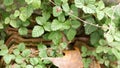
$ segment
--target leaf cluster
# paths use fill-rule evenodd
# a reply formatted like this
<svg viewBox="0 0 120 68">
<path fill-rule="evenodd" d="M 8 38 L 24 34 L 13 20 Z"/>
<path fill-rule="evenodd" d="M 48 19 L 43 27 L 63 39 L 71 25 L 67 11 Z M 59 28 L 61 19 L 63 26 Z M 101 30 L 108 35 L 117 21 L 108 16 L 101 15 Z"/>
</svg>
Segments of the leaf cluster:
<svg viewBox="0 0 120 68">
<path fill-rule="evenodd" d="M 89 35 L 90 37 L 90 45 L 94 47 L 95 49 L 93 56 L 94 56 L 98 59 L 96 60 L 105 60 L 103 61 L 107 67 L 111 61 L 109 58 L 109 56 L 111 56 L 118 60 L 120 60 L 120 22 L 120 4 L 108 6 L 102 1 L 104 0 L 3 0 L 2 4 L 3 6 L 2 8 L 0 5 L 0 11 L 2 14 L 2 18 L 0 18 L 0 25 L 1 39 L 6 39 L 1 37 L 3 37 L 6 35 L 2 32 L 4 32 L 4 28 L 6 28 L 8 26 L 15 28 L 17 28 L 20 35 L 23 36 L 27 36 L 29 31 L 29 27 L 30 27 L 32 23 L 32 31 L 31 36 L 35 38 L 41 37 L 47 40 L 52 40 L 53 44 L 51 46 L 55 51 L 56 52 L 60 54 L 57 55 L 60 55 L 63 49 L 64 50 L 66 48 L 69 43 L 67 42 L 71 42 L 75 37 L 78 33 L 77 29 L 79 29 L 83 26 L 85 35 Z M 20 49 L 24 49 L 26 50 L 22 52 L 22 56 L 27 57 L 30 52 L 27 48 L 27 51 L 23 44 L 21 44 L 19 45 L 24 47 L 22 48 L 19 47 L 12 52 L 16 55 L 18 55 L 22 50 Z M 39 54 L 40 57 L 47 57 L 46 52 L 46 46 L 45 48 L 43 44 L 42 46 L 41 43 L 39 47 L 38 45 L 38 49 L 43 50 Z M 7 56 L 3 58 L 7 60 L 4 61 L 10 61 L 5 63 L 10 63 L 11 58 L 12 59 L 14 59 L 15 56 L 12 55 L 7 55 Z M 8 53 L 8 49 L 5 47 L 0 54 L 1 55 Z M 31 61 L 33 63 L 30 64 L 34 65 L 38 64 L 37 62 L 36 58 L 32 58 Z M 84 57 L 91 54 L 87 53 L 85 48 L 83 48 L 83 57 Z M 54 55 L 54 52 L 51 51 L 50 50 L 50 55 Z M 18 60 L 22 58 L 20 56 Z M 36 61 L 34 64 L 32 61 Z M 31 65 L 28 65 L 28 67 L 31 67 Z M 7 57 L 9 56 L 9 60 Z M 90 60 L 85 60 L 88 61 Z M 34 15 L 35 13 L 35 17 Z"/>
</svg>

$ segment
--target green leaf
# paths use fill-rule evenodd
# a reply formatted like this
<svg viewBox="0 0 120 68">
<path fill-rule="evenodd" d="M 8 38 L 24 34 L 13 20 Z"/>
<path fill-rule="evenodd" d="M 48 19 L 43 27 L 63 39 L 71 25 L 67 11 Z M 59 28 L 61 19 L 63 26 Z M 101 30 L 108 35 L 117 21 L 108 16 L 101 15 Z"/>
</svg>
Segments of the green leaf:
<svg viewBox="0 0 120 68">
<path fill-rule="evenodd" d="M 46 64 L 50 64 L 52 62 L 50 60 L 46 59 L 42 61 L 44 62 L 42 63 Z"/>
<path fill-rule="evenodd" d="M 27 35 L 28 33 L 28 29 L 25 27 L 20 27 L 18 31 L 20 35 Z"/>
<path fill-rule="evenodd" d="M 41 36 L 44 32 L 44 31 L 43 27 L 39 26 L 34 26 L 33 30 L 32 31 L 32 37 L 37 37 Z"/>
<path fill-rule="evenodd" d="M 43 58 L 47 57 L 47 51 L 45 50 L 40 50 L 39 55 L 39 57 Z"/>
<path fill-rule="evenodd" d="M 73 40 L 73 38 L 74 38 L 76 34 L 76 30 L 71 28 L 71 29 L 68 30 L 66 34 L 66 35 L 68 39 L 69 40 Z"/>
<path fill-rule="evenodd" d="M 67 0 L 60 0 L 64 3 L 67 3 L 69 1 Z"/>
<path fill-rule="evenodd" d="M 8 63 L 12 62 L 10 61 L 16 57 L 13 55 L 5 55 L 3 58 L 6 64 L 10 64 Z"/>
<path fill-rule="evenodd" d="M 88 58 L 87 59 L 85 58 L 81 61 L 83 61 L 84 67 L 85 68 L 89 68 L 90 65 L 92 61 L 92 59 Z"/>
<path fill-rule="evenodd" d="M 4 40 L 0 40 L 0 46 L 4 45 Z"/>
<path fill-rule="evenodd" d="M 74 0 L 75 2 L 75 6 L 78 8 L 82 8 L 84 5 L 84 0 Z"/>
<path fill-rule="evenodd" d="M 27 20 L 24 22 L 22 22 L 22 25 L 25 27 L 29 26 L 30 22 Z"/>
<path fill-rule="evenodd" d="M 112 19 L 114 18 L 113 13 L 113 9 L 111 8 L 107 8 L 109 7 L 106 8 L 103 10 L 106 15 Z"/>
<path fill-rule="evenodd" d="M 2 23 L 0 23 L 0 29 L 3 29 L 4 27 Z"/>
<path fill-rule="evenodd" d="M 56 52 L 52 50 L 51 49 L 50 54 L 47 55 L 53 57 L 57 54 L 55 54 Z"/>
<path fill-rule="evenodd" d="M 65 12 L 69 12 L 70 10 L 68 3 L 64 3 L 63 2 L 62 7 Z"/>
<path fill-rule="evenodd" d="M 108 53 L 111 49 L 110 47 L 106 46 L 104 48 L 104 53 Z"/>
<path fill-rule="evenodd" d="M 93 4 L 97 1 L 95 0 L 85 0 L 85 3 L 88 4 Z"/>
<path fill-rule="evenodd" d="M 113 36 L 116 41 L 120 41 L 120 31 L 117 31 Z"/>
<path fill-rule="evenodd" d="M 79 15 L 78 12 L 79 14 L 78 9 L 73 3 L 70 7 L 71 7 L 71 10 L 70 11 L 73 15 L 78 16 Z M 71 15 L 70 17 L 73 19 L 77 19 L 75 17 Z"/>
<path fill-rule="evenodd" d="M 105 15 L 103 11 L 97 11 L 97 16 L 98 20 L 102 20 L 103 19 Z"/>
<path fill-rule="evenodd" d="M 5 40 L 6 35 L 7 36 L 5 31 L 4 33 L 4 28 L 2 29 L 1 30 L 1 34 L 0 32 L 1 36 L 1 39 L 4 40 Z M 2 27 L 1 26 L 1 28 L 2 28 Z"/>
<path fill-rule="evenodd" d="M 60 6 L 61 4 L 61 0 L 54 0 L 55 4 Z"/>
<path fill-rule="evenodd" d="M 30 58 L 30 63 L 33 65 L 37 65 L 39 61 L 38 62 L 38 58 Z"/>
<path fill-rule="evenodd" d="M 65 17 L 63 13 L 62 14 L 58 16 L 58 20 L 62 22 L 66 21 L 65 20 Z"/>
<path fill-rule="evenodd" d="M 42 25 L 44 25 L 46 23 L 46 19 L 43 17 L 36 17 L 36 20 L 37 24 Z"/>
<path fill-rule="evenodd" d="M 21 12 L 19 16 L 19 17 L 22 21 L 26 21 L 26 19 L 27 19 L 31 16 L 33 12 L 33 7 L 32 9 L 31 5 L 30 5 L 26 7 L 22 7 L 20 8 Z M 34 1 L 35 1 L 36 0 L 34 0 Z"/>
<path fill-rule="evenodd" d="M 84 46 L 82 46 L 81 49 L 82 52 L 87 52 L 87 48 Z"/>
<path fill-rule="evenodd" d="M 12 0 L 4 0 L 3 3 L 3 4 L 7 6 L 12 5 L 14 1 Z"/>
<path fill-rule="evenodd" d="M 61 14 L 62 14 L 62 10 L 60 6 L 56 6 L 54 7 L 53 8 L 53 16 L 57 17 L 58 16 Z"/>
<path fill-rule="evenodd" d="M 84 25 L 85 29 L 85 33 L 88 35 L 97 30 L 97 27 L 93 26 L 89 24 L 86 24 Z M 89 17 L 86 21 L 93 24 L 95 23 L 94 19 L 90 18 Z"/>
<path fill-rule="evenodd" d="M 26 62 L 22 62 L 24 63 L 20 64 L 20 67 L 22 68 L 26 68 L 27 64 Z M 23 60 L 24 60 L 24 59 L 23 58 Z"/>
<path fill-rule="evenodd" d="M 105 65 L 108 66 L 109 66 L 110 62 L 109 60 L 105 60 Z"/>
<path fill-rule="evenodd" d="M 19 49 L 14 49 L 16 50 L 13 50 L 14 55 L 19 55 L 20 53 Z"/>
<path fill-rule="evenodd" d="M 99 42 L 100 45 L 106 45 L 107 43 L 107 41 L 103 39 L 100 39 Z"/>
<path fill-rule="evenodd" d="M 21 19 L 19 20 L 26 21 L 27 17 L 28 16 L 21 13 L 19 17 Z"/>
<path fill-rule="evenodd" d="M 11 20 L 10 23 L 11 26 L 15 28 L 18 28 L 19 27 L 19 23 L 15 20 Z"/>
<path fill-rule="evenodd" d="M 42 64 L 40 65 L 41 64 L 38 65 L 34 67 L 37 68 L 46 68 L 46 66 Z"/>
<path fill-rule="evenodd" d="M 12 11 L 13 10 L 9 7 L 7 7 L 6 10 L 8 12 Z"/>
<path fill-rule="evenodd" d="M 1 50 L 8 50 L 8 48 L 5 44 L 1 44 L 0 47 Z"/>
<path fill-rule="evenodd" d="M 26 68 L 33 68 L 33 66 L 31 65 L 27 65 Z"/>
<path fill-rule="evenodd" d="M 98 9 L 101 10 L 105 8 L 105 5 L 103 1 L 101 0 L 96 4 L 98 5 Z"/>
<path fill-rule="evenodd" d="M 100 53 L 104 51 L 104 47 L 102 46 L 98 46 L 96 49 L 96 53 Z"/>
<path fill-rule="evenodd" d="M 83 8 L 82 8 L 85 14 L 86 13 L 95 13 L 95 10 L 93 9 L 94 7 L 95 6 L 91 7 L 93 5 L 89 6 L 83 6 Z"/>
<path fill-rule="evenodd" d="M 114 8 L 116 8 L 115 11 L 116 15 L 119 15 L 120 17 L 120 5 L 118 5 Z"/>
<path fill-rule="evenodd" d="M 38 65 L 44 65 L 43 62 L 43 60 L 39 59 L 39 61 Z"/>
<path fill-rule="evenodd" d="M 4 55 L 8 54 L 8 49 L 4 49 L 0 51 L 0 56 L 4 56 Z"/>
<path fill-rule="evenodd" d="M 42 39 L 49 40 L 51 39 L 48 39 L 48 37 L 50 33 L 47 33 L 42 36 L 44 38 Z"/>
<path fill-rule="evenodd" d="M 30 55 L 31 51 L 29 49 L 25 49 L 24 51 L 23 49 L 22 56 L 24 57 L 28 57 Z"/>
<path fill-rule="evenodd" d="M 120 41 L 116 41 L 114 42 L 108 43 L 110 47 L 116 48 L 119 52 L 120 50 Z"/>
<path fill-rule="evenodd" d="M 112 47 L 112 52 L 116 57 L 119 61 L 120 59 L 120 53 L 117 49 L 113 48 Z"/>
<path fill-rule="evenodd" d="M 69 29 L 70 27 L 70 22 L 71 21 L 67 20 L 63 23 L 62 24 L 61 30 Z"/>
<path fill-rule="evenodd" d="M 15 62 L 18 64 L 22 64 L 24 62 L 24 58 L 21 56 L 19 55 L 15 57 Z"/>
<path fill-rule="evenodd" d="M 61 43 L 60 42 L 60 46 L 63 48 L 61 49 L 65 49 L 67 47 L 67 43 L 65 42 Z"/>
<path fill-rule="evenodd" d="M 95 46 L 96 42 L 97 44 L 100 38 L 100 36 L 98 32 L 93 32 L 90 36 L 90 41 L 93 46 L 94 44 Z"/>
<path fill-rule="evenodd" d="M 113 47 L 120 46 L 120 41 L 116 41 L 108 43 L 109 45 L 109 46 Z"/>
<path fill-rule="evenodd" d="M 36 9 L 40 8 L 41 4 L 41 0 L 33 0 L 32 5 L 33 8 Z"/>
<path fill-rule="evenodd" d="M 114 39 L 112 35 L 108 33 L 105 33 L 104 36 L 106 38 L 107 42 L 113 42 Z"/>
<path fill-rule="evenodd" d="M 48 37 L 48 39 L 52 40 L 53 39 L 54 39 L 57 34 L 58 34 L 56 30 L 55 32 L 51 32 Z"/>
<path fill-rule="evenodd" d="M 20 43 L 18 46 L 19 51 L 21 51 L 25 50 L 25 44 L 24 43 Z"/>
<path fill-rule="evenodd" d="M 53 21 L 51 25 L 51 29 L 54 31 L 58 30 L 62 28 L 62 23 L 61 23 L 57 20 L 56 19 L 54 20 Z"/>
<path fill-rule="evenodd" d="M 13 20 L 17 18 L 13 15 L 15 14 L 10 14 L 10 17 L 9 15 L 10 19 L 14 19 Z"/>
<path fill-rule="evenodd" d="M 78 29 L 76 28 L 80 27 L 81 23 L 81 22 L 76 20 L 72 20 L 71 23 L 72 28 Z"/>
<path fill-rule="evenodd" d="M 115 47 L 119 52 L 120 50 L 120 46 L 115 46 Z"/>
<path fill-rule="evenodd" d="M 105 60 L 101 58 L 98 59 L 100 59 L 99 63 L 103 64 Z"/>
<path fill-rule="evenodd" d="M 46 32 L 47 31 L 51 31 L 51 24 L 52 23 L 48 22 L 44 25 L 43 26 Z"/>
<path fill-rule="evenodd" d="M 18 17 L 20 15 L 20 11 L 19 10 L 15 10 L 14 17 Z"/>
<path fill-rule="evenodd" d="M 51 32 L 49 36 L 48 35 L 48 39 L 52 40 L 54 44 L 59 44 L 60 40 L 61 42 L 62 34 L 58 31 L 54 31 L 56 32 Z"/>
<path fill-rule="evenodd" d="M 24 1 L 28 4 L 30 4 L 34 1 L 32 0 L 26 0 Z"/>
<path fill-rule="evenodd" d="M 48 49 L 47 48 L 46 45 L 42 44 L 39 44 L 37 47 L 39 51 L 44 50 Z"/>
<path fill-rule="evenodd" d="M 5 24 L 9 24 L 10 23 L 10 19 L 11 18 L 7 17 L 5 19 Z"/>
<path fill-rule="evenodd" d="M 44 11 L 43 11 L 42 15 L 45 20 L 46 18 L 46 21 L 50 18 L 51 14 L 50 13 L 52 12 Z"/>
</svg>

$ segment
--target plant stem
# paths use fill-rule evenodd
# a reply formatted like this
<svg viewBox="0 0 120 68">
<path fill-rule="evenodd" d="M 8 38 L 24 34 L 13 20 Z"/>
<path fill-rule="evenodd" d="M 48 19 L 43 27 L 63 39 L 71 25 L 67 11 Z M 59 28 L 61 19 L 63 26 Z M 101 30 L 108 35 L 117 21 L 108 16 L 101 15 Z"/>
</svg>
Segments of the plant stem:
<svg viewBox="0 0 120 68">
<path fill-rule="evenodd" d="M 83 22 L 83 23 L 91 25 L 96 27 L 101 28 L 102 26 L 97 25 L 99 24 L 96 25 L 89 22 L 85 21 L 82 19 L 74 15 L 75 14 L 67 13 L 70 15 Z"/>
<path fill-rule="evenodd" d="M 69 12 L 68 15 L 70 15 L 83 22 L 83 23 L 91 25 L 97 27 L 97 28 L 101 28 L 102 30 L 102 26 L 100 26 L 97 24 L 98 25 L 94 24 L 93 24 L 89 22 L 85 21 L 82 19 Z M 58 6 L 51 0 L 49 0 L 50 2 L 56 6 Z"/>
</svg>

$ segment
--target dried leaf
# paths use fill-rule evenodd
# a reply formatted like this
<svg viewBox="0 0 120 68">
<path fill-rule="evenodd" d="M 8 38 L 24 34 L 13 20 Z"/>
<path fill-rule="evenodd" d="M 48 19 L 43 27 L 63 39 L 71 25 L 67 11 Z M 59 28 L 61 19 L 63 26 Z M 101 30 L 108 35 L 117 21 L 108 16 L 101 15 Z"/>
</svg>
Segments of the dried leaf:
<svg viewBox="0 0 120 68">
<path fill-rule="evenodd" d="M 92 60 L 92 63 L 90 64 L 90 68 L 101 68 L 100 64 L 95 60 Z"/>
<path fill-rule="evenodd" d="M 55 58 L 46 58 L 48 59 L 52 62 L 54 62 L 52 63 L 60 68 L 83 68 L 82 58 L 78 48 L 75 48 L 75 50 L 64 51 L 65 55 L 66 56 Z"/>
<path fill-rule="evenodd" d="M 75 42 L 74 46 L 75 45 L 74 47 L 76 47 L 80 49 L 81 49 L 82 46 L 86 47 L 88 51 L 92 51 L 96 49 L 92 47 L 91 47 L 85 43 L 83 42 L 79 39 Z M 92 61 L 90 64 L 89 68 L 103 68 L 99 65 L 101 64 L 93 57 L 88 57 L 93 60 Z"/>
</svg>

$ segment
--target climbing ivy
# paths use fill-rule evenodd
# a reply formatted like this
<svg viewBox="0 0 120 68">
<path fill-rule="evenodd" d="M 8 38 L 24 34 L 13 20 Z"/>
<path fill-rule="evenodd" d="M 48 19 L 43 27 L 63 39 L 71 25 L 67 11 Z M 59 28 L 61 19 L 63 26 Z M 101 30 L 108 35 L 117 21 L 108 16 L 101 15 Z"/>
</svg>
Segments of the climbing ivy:
<svg viewBox="0 0 120 68">
<path fill-rule="evenodd" d="M 3 34 L 2 34 L 0 34 L 1 37 L 3 37 L 4 32 L 3 30 L 8 26 L 15 28 L 17 28 L 20 35 L 25 36 L 29 33 L 29 29 L 33 30 L 31 36 L 35 38 L 41 37 L 47 40 L 52 40 L 53 44 L 50 46 L 56 47 L 56 50 L 59 49 L 61 43 L 62 44 L 64 49 L 65 49 L 66 45 L 68 45 L 75 37 L 80 31 L 76 31 L 79 30 L 77 29 L 82 30 L 81 28 L 84 28 L 83 32 L 84 30 L 85 35 L 89 35 L 90 37 L 90 42 L 89 44 L 95 48 L 95 54 L 93 54 L 96 58 L 96 59 L 104 63 L 105 63 L 105 65 L 109 67 L 111 61 L 110 56 L 113 56 L 116 60 L 114 61 L 119 61 L 120 59 L 120 22 L 119 24 L 120 18 L 120 4 L 112 5 L 106 5 L 103 0 L 4 0 L 1 2 L 2 6 L 0 4 L 0 12 L 2 16 L 2 17 L 0 20 L 0 33 L 1 31 Z M 6 64 L 7 62 L 6 61 L 9 61 L 14 58 L 13 55 L 8 55 L 4 57 Z M 34 65 L 38 62 L 36 58 L 31 58 L 30 61 L 32 65 Z M 22 56 L 23 54 L 24 57 L 27 51 L 29 54 L 29 50 L 24 50 Z M 4 53 L 8 52 L 9 51 L 5 49 L 7 51 L 0 52 L 1 54 L 0 55 L 5 55 L 1 53 Z M 14 54 L 18 54 L 19 53 L 17 49 L 16 52 L 14 50 Z M 40 53 L 42 54 L 38 54 L 42 57 L 41 55 L 45 53 Z M 9 56 L 10 59 L 5 59 Z M 5 39 L 6 38 L 1 38 L 1 40 Z M 31 62 L 33 61 L 36 61 L 36 63 Z M 29 67 L 31 67 L 31 65 L 26 66 Z M 65 38 L 65 40 L 61 40 L 64 38 Z M 45 52 L 44 50 L 41 52 Z M 101 61 L 102 59 L 105 61 Z M 90 60 L 86 60 L 84 61 L 88 61 Z M 98 56 L 94 55 L 97 54 Z M 105 56 L 101 56 L 104 55 L 105 53 Z M 107 58 L 103 58 L 106 57 L 107 55 Z M 84 49 L 83 52 L 84 54 Z"/>
</svg>

